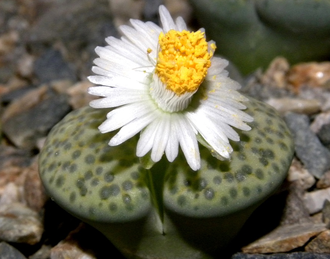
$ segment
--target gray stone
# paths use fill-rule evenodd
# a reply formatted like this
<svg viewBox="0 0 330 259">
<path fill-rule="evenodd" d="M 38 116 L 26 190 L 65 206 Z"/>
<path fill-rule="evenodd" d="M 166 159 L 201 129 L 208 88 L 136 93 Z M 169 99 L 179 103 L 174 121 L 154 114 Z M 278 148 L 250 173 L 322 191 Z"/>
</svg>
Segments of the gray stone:
<svg viewBox="0 0 330 259">
<path fill-rule="evenodd" d="M 291 113 L 285 114 L 285 120 L 293 135 L 294 139 L 296 155 L 303 163 L 308 171 L 313 175 L 318 178 L 319 178 L 324 174 L 326 170 L 330 168 L 330 151 L 323 146 L 320 141 L 314 133 L 310 130 L 309 125 L 309 120 L 308 116 L 299 114 Z"/>
<path fill-rule="evenodd" d="M 15 248 L 14 247 L 10 245 L 5 242 L 1 242 L 0 245 L 0 258 L 3 259 L 26 259 L 26 257 Z"/>
<path fill-rule="evenodd" d="M 310 214 L 313 214 L 318 212 L 322 210 L 325 200 L 330 200 L 330 188 L 326 188 L 326 189 L 317 190 L 310 192 L 305 193 L 304 198 L 305 205 L 308 209 Z"/>
<path fill-rule="evenodd" d="M 324 145 L 325 146 L 328 148 L 330 148 L 330 123 L 326 124 L 324 124 L 319 131 L 317 135 L 321 141 Z"/>
<path fill-rule="evenodd" d="M 325 200 L 324 203 L 322 211 L 322 220 L 326 225 L 328 229 L 330 226 L 330 202 L 329 200 Z"/>
<path fill-rule="evenodd" d="M 16 99 L 20 98 L 30 91 L 35 89 L 35 87 L 33 86 L 27 86 L 25 87 L 24 87 L 16 89 L 13 90 L 0 96 L 0 102 L 5 105 L 6 105 L 15 100 Z"/>
<path fill-rule="evenodd" d="M 255 81 L 256 82 L 249 83 L 248 81 L 247 85 L 240 91 L 259 100 L 266 101 L 271 97 L 276 98 L 289 97 L 294 95 L 291 93 L 285 88 L 273 87 L 269 85 L 265 85 L 261 84 L 260 83 Z M 253 81 L 252 77 L 250 80 Z"/>
<path fill-rule="evenodd" d="M 49 259 L 50 257 L 50 251 L 51 247 L 46 245 L 42 245 L 40 249 L 35 253 L 33 255 L 29 256 L 29 259 Z"/>
<path fill-rule="evenodd" d="M 48 1 L 49 5 L 41 12 L 37 12 L 41 14 L 36 20 L 32 28 L 27 34 L 28 41 L 33 53 L 39 53 L 45 50 L 47 46 L 52 45 L 56 42 L 61 44 L 64 48 L 63 52 L 64 58 L 70 62 L 73 61 L 78 69 L 82 69 L 84 75 L 89 75 L 92 61 L 95 56 L 94 50 L 96 46 L 105 45 L 105 38 L 109 36 L 118 36 L 118 33 L 112 21 L 112 17 L 109 6 L 108 0 L 65 0 L 54 0 Z"/>
<path fill-rule="evenodd" d="M 68 64 L 63 58 L 61 52 L 51 49 L 47 51 L 36 60 L 34 64 L 34 73 L 39 80 L 39 84 L 48 83 L 52 81 L 64 79 L 68 79 L 74 81 L 78 80 L 77 79 L 75 70 L 72 65 Z"/>
<path fill-rule="evenodd" d="M 40 94 L 40 98 L 32 105 L 26 109 L 20 109 L 20 106 L 24 107 L 25 98 L 24 97 L 17 100 L 15 104 L 16 110 L 12 109 L 12 114 L 7 113 L 8 109 L 4 115 L 5 119 L 3 119 L 3 130 L 6 135 L 16 146 L 30 150 L 36 147 L 37 140 L 43 137 L 45 137 L 52 127 L 66 115 L 71 109 L 68 103 L 67 96 L 62 94 L 56 94 L 50 91 L 45 91 L 39 92 L 38 88 L 34 94 L 36 95 Z"/>
</svg>

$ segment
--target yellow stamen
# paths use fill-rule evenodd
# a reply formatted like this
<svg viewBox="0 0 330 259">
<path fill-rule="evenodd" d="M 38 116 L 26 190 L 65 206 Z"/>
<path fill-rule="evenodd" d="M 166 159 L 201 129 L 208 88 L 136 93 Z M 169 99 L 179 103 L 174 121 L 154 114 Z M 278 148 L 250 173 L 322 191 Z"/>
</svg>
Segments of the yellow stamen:
<svg viewBox="0 0 330 259">
<path fill-rule="evenodd" d="M 213 55 L 215 48 L 215 44 L 211 44 L 209 46 L 205 39 L 203 32 L 199 31 L 195 32 L 170 30 L 166 34 L 162 33 L 159 36 L 159 42 L 160 50 L 158 54 L 156 69 L 156 73 L 160 79 L 166 86 L 167 89 L 172 91 L 179 96 L 187 92 L 192 92 L 196 91 L 204 79 L 211 64 L 210 60 Z"/>
</svg>

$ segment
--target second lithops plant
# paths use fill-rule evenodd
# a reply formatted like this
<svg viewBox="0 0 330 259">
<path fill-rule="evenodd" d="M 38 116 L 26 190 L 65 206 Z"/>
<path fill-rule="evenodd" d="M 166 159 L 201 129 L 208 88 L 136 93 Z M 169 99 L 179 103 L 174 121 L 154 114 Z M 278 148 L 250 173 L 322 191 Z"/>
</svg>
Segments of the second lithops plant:
<svg viewBox="0 0 330 259">
<path fill-rule="evenodd" d="M 209 36 L 218 42 L 218 54 L 222 55 L 231 61 L 245 74 L 250 73 L 261 67 L 265 69 L 274 58 L 278 56 L 284 56 L 292 63 L 296 63 L 304 61 L 324 60 L 328 60 L 330 55 L 330 1 L 326 0 L 320 0 L 316 1 L 312 0 L 254 0 L 206 0 L 202 1 L 198 0 L 190 0 L 202 26 L 205 26 Z"/>
<path fill-rule="evenodd" d="M 284 179 L 293 155 L 293 144 L 285 124 L 272 108 L 255 100 L 246 98 L 236 91 L 240 86 L 228 77 L 224 68 L 228 63 L 224 60 L 213 56 L 215 42 L 206 42 L 203 31 L 189 32 L 183 20 L 179 18 L 174 22 L 163 5 L 160 12 L 163 28 L 151 23 L 145 23 L 135 20 L 131 21 L 134 28 L 125 26 L 121 28 L 125 36 L 120 40 L 112 38 L 107 39 L 109 46 L 97 49 L 100 58 L 95 61 L 96 66 L 93 70 L 97 75 L 90 78 L 95 84 L 101 84 L 90 89 L 90 93 L 104 97 L 90 104 L 95 108 L 87 107 L 73 112 L 53 128 L 40 155 L 40 175 L 47 191 L 58 204 L 77 217 L 98 229 L 128 258 L 212 258 L 218 250 L 226 246 L 237 233 L 254 209 L 275 191 Z"/>
</svg>

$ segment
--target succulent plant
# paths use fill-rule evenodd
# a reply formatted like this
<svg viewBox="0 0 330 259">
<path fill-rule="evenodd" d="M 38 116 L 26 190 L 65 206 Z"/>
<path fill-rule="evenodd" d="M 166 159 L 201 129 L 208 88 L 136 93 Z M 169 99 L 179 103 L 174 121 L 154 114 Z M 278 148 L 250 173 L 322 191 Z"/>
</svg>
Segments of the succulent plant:
<svg viewBox="0 0 330 259">
<path fill-rule="evenodd" d="M 254 71 L 258 67 L 267 67 L 271 60 L 277 56 L 283 56 L 293 63 L 314 60 L 324 60 L 329 59 L 330 55 L 330 1 L 326 0 L 312 1 L 314 0 L 243 0 L 207 0 L 203 1 L 197 0 L 190 0 L 202 26 L 207 30 L 209 36 L 217 42 L 217 52 L 232 61 L 244 74 Z"/>
<path fill-rule="evenodd" d="M 225 247 L 234 237 L 253 211 L 278 188 L 284 179 L 291 162 L 294 150 L 289 131 L 284 122 L 272 107 L 251 98 L 248 102 L 244 103 L 248 108 L 244 111 L 254 117 L 250 131 L 238 131 L 240 141 L 231 143 L 234 150 L 231 156 L 231 160 L 221 161 L 205 147 L 200 146 L 201 160 L 201 169 L 194 172 L 187 164 L 184 157 L 181 153 L 174 162 L 170 163 L 164 158 L 149 169 L 142 166 L 144 162 L 135 155 L 137 136 L 118 146 L 110 147 L 107 142 L 115 133 L 100 134 L 97 128 L 109 110 L 100 110 L 87 107 L 72 112 L 53 128 L 40 155 L 40 176 L 47 191 L 52 199 L 71 214 L 86 222 L 100 231 L 128 258 L 212 258 L 217 250 Z"/>
</svg>

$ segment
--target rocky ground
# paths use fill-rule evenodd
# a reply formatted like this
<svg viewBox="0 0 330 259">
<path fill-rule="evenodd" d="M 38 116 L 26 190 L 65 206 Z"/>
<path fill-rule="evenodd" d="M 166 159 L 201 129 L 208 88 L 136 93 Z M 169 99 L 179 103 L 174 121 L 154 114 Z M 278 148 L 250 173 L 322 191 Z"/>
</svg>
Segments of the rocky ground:
<svg viewBox="0 0 330 259">
<path fill-rule="evenodd" d="M 198 26 L 187 2 L 171 0 L 36 0 L 0 0 L 0 7 L 0 167 L 0 258 L 34 259 L 59 258 L 109 258 L 109 254 L 114 258 L 122 258 L 101 234 L 67 214 L 46 197 L 38 176 L 37 156 L 50 129 L 70 111 L 86 105 L 92 99 L 85 92 L 90 85 L 86 78 L 90 73 L 95 46 L 104 44 L 104 37 L 111 35 L 118 36 L 117 26 L 124 23 L 130 18 L 136 18 L 157 21 L 157 5 L 165 3 L 173 15 L 181 15 L 194 27 Z M 289 65 L 284 58 L 276 58 L 266 71 L 259 70 L 245 79 L 232 68 L 231 75 L 243 85 L 243 92 L 268 103 L 277 108 L 282 114 L 294 136 L 296 154 L 287 179 L 280 191 L 258 209 L 236 241 L 229 256 L 236 259 L 253 258 L 330 258 L 330 62 Z"/>
</svg>

